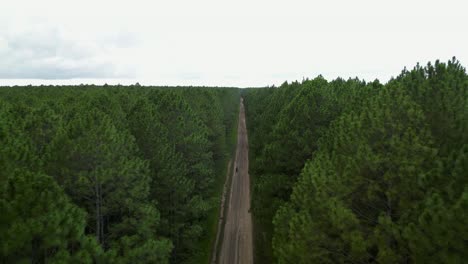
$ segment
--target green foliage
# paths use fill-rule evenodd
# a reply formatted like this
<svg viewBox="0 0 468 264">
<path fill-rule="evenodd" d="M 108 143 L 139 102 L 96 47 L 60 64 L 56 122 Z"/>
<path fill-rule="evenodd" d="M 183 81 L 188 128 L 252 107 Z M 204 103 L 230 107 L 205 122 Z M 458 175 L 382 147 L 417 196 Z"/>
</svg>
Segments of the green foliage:
<svg viewBox="0 0 468 264">
<path fill-rule="evenodd" d="M 209 214 L 219 202 L 219 192 L 213 190 L 217 177 L 224 177 L 226 171 L 220 171 L 228 151 L 226 136 L 233 125 L 239 98 L 238 89 L 179 88 L 138 87 L 138 88 L 82 86 L 76 87 L 42 87 L 4 87 L 0 89 L 0 152 L 1 186 L 8 186 L 2 192 L 2 224 L 1 228 L 3 257 L 11 262 L 26 261 L 36 263 L 59 261 L 69 262 L 128 263 L 190 263 L 203 241 L 213 234 L 208 230 Z M 34 223 L 36 215 L 34 201 L 44 209 L 38 217 L 50 223 L 43 228 L 38 225 L 37 233 L 26 222 L 29 217 Z M 30 197 L 19 205 L 14 188 L 30 192 Z M 47 199 L 37 198 L 45 191 L 51 192 Z M 12 178 L 19 169 L 28 172 Z M 24 185 L 25 174 L 33 187 Z M 52 187 L 42 184 L 44 176 Z M 21 236 L 17 240 L 14 236 L 22 228 Z M 58 230 L 49 234 L 45 231 L 54 228 Z M 16 216 L 18 209 L 25 215 Z"/>
<path fill-rule="evenodd" d="M 38 158 L 32 152 L 32 145 L 29 139 L 25 134 L 24 129 L 24 122 L 18 122 L 14 108 L 9 104 L 0 99 L 0 170 L 3 174 L 0 174 L 0 185 L 3 186 L 9 174 L 18 168 L 27 168 L 34 167 L 34 165 L 38 163 Z"/>
<path fill-rule="evenodd" d="M 249 131 L 250 171 L 252 178 L 252 211 L 254 216 L 256 263 L 462 263 L 467 259 L 468 163 L 468 77 L 464 68 L 454 59 L 446 63 L 436 62 L 425 67 L 417 66 L 382 85 L 377 80 L 369 83 L 356 79 L 328 81 L 321 77 L 264 89 L 247 89 L 243 91 Z M 1 87 L 0 94 L 0 256 L 5 263 L 195 263 L 212 235 L 210 224 L 215 216 L 224 175 L 224 164 L 233 147 L 232 130 L 235 126 L 240 92 L 236 89 L 136 87 L 115 86 L 35 87 Z"/>
<path fill-rule="evenodd" d="M 245 98 L 249 132 L 249 144 L 251 152 L 251 172 L 253 184 L 253 209 L 256 235 L 257 261 L 265 263 L 269 263 L 273 261 L 271 246 L 273 227 L 272 219 L 281 205 L 289 199 L 294 184 L 306 160 L 312 158 L 312 154 L 317 148 L 317 139 L 321 137 L 327 129 L 329 125 L 345 108 L 349 108 L 349 102 L 354 98 L 359 98 L 363 92 L 378 86 L 378 83 L 366 84 L 358 80 L 351 80 L 345 81 L 338 79 L 329 83 L 320 76 L 312 80 L 305 80 L 301 83 L 283 84 L 280 88 L 257 89 L 247 90 Z"/>
<path fill-rule="evenodd" d="M 2 262 L 9 263 L 69 263 L 73 262 L 92 263 L 102 258 L 102 252 L 94 239 L 84 234 L 86 223 L 86 216 L 85 212 L 72 203 L 51 177 L 40 173 L 34 173 L 18 169 L 15 173 L 10 174 L 2 189 L 0 200 L 0 209 L 2 213 L 0 217 L 0 232 L 2 236 L 0 243 Z"/>
<path fill-rule="evenodd" d="M 453 59 L 446 64 L 438 62 L 423 68 L 418 65 L 411 71 L 404 70 L 401 75 L 384 85 L 353 80 L 344 81 L 340 79 L 327 83 L 319 78 L 274 88 L 246 92 L 247 116 L 250 129 L 252 166 L 254 186 L 253 200 L 256 229 L 261 231 L 257 236 L 258 260 L 282 263 L 360 263 L 364 262 L 395 263 L 462 263 L 467 256 L 466 245 L 467 178 L 468 112 L 468 77 L 464 68 Z"/>
</svg>

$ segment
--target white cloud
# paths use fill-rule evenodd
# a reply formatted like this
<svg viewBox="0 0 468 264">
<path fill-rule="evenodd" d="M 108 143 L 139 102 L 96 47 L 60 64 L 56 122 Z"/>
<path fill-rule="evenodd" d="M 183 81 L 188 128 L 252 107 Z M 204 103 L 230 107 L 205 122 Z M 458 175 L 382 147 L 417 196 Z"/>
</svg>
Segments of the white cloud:
<svg viewBox="0 0 468 264">
<path fill-rule="evenodd" d="M 404 66 L 411 67 L 417 62 L 425 63 L 437 59 L 448 60 L 454 55 L 466 65 L 468 58 L 466 26 L 468 22 L 466 1 L 449 0 L 445 1 L 368 0 L 348 1 L 251 0 L 225 1 L 218 0 L 180 1 L 25 1 L 20 0 L 3 3 L 0 15 L 0 78 L 68 79 L 73 78 L 102 79 L 130 79 L 144 84 L 177 85 L 264 86 L 321 74 L 328 78 L 357 76 L 370 80 L 377 78 L 385 81 L 398 74 Z"/>
<path fill-rule="evenodd" d="M 0 54 L 3 59 L 0 63 L 0 78 L 22 78 L 55 79 L 132 77 L 133 72 L 129 69 L 124 73 L 115 62 L 114 56 L 118 56 L 118 49 L 130 48 L 131 40 L 119 41 L 113 40 L 120 35 L 109 35 L 109 40 L 105 37 L 95 38 L 81 38 L 67 31 L 67 28 L 50 23 L 42 22 L 37 22 L 34 24 L 24 25 L 20 28 L 10 28 L 0 37 Z"/>
</svg>

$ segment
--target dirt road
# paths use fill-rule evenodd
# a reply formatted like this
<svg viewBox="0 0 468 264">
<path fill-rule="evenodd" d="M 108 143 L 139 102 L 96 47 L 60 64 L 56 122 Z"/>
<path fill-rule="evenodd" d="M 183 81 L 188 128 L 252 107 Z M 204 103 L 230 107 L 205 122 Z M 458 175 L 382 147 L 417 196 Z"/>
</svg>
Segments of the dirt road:
<svg viewBox="0 0 468 264">
<path fill-rule="evenodd" d="M 250 211 L 250 181 L 248 171 L 248 144 L 243 99 L 241 99 L 239 116 L 237 146 L 236 154 L 229 197 L 229 203 L 227 209 L 226 220 L 219 259 L 218 263 L 225 264 L 237 263 L 248 264 L 253 263 L 252 221 Z"/>
</svg>

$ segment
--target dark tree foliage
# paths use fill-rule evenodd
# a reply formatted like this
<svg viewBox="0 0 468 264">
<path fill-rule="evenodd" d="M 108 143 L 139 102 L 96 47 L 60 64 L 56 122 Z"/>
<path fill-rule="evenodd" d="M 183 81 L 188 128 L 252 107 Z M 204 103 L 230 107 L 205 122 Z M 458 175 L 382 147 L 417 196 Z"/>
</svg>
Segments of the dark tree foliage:
<svg viewBox="0 0 468 264">
<path fill-rule="evenodd" d="M 48 87 L 0 87 L 0 181 L 2 188 L 0 199 L 1 214 L 0 221 L 1 246 L 0 259 L 7 262 L 60 263 L 191 263 L 199 248 L 199 243 L 210 235 L 207 223 L 210 211 L 216 210 L 219 199 L 214 184 L 218 178 L 225 175 L 223 163 L 231 150 L 225 136 L 234 125 L 239 98 L 239 89 L 184 88 L 156 87 L 88 86 Z"/>
<path fill-rule="evenodd" d="M 468 75 L 459 62 L 454 59 L 446 63 L 438 62 L 406 70 L 383 86 L 377 81 L 368 83 L 357 79 L 327 81 L 321 76 L 272 88 L 244 90 L 250 149 L 256 258 L 258 263 L 463 263 L 468 257 L 468 216 Z M 210 234 L 209 220 L 219 203 L 219 185 L 225 174 L 223 165 L 233 146 L 229 139 L 237 116 L 239 89 L 144 87 L 136 86 L 0 87 L 0 263 L 192 263 Z"/>
<path fill-rule="evenodd" d="M 468 256 L 467 248 L 468 174 L 468 76 L 461 64 L 454 59 L 446 63 L 436 62 L 425 67 L 417 66 L 411 71 L 404 70 L 401 75 L 384 85 L 375 82 L 367 83 L 357 80 L 336 80 L 328 83 L 320 77 L 300 83 L 285 84 L 278 88 L 247 90 L 245 96 L 251 148 L 251 169 L 253 180 L 253 207 L 256 235 L 257 261 L 267 263 L 463 263 Z"/>
<path fill-rule="evenodd" d="M 327 129 L 330 122 L 346 109 L 350 107 L 350 101 L 355 98 L 355 104 L 359 104 L 362 91 L 381 86 L 377 83 L 366 84 L 358 80 L 343 81 L 341 78 L 329 83 L 320 76 L 312 80 L 305 80 L 301 83 L 295 82 L 290 84 L 285 83 L 278 88 L 258 89 L 250 89 L 245 92 L 246 109 L 249 132 L 249 139 L 253 188 L 253 195 L 252 202 L 255 226 L 256 251 L 256 260 L 262 263 L 271 263 L 273 259 L 271 246 L 273 231 L 273 217 L 282 204 L 289 200 L 293 186 L 306 160 L 310 159 L 317 148 L 317 141 Z"/>
<path fill-rule="evenodd" d="M 103 259 L 103 253 L 93 238 L 85 235 L 84 231 L 86 224 L 86 213 L 70 202 L 65 193 L 50 176 L 18 169 L 11 173 L 2 187 L 2 194 L 0 198 L 0 209 L 2 213 L 0 217 L 0 231 L 3 237 L 0 241 L 1 251 L 0 255 L 3 263 L 67 263 L 98 262 Z"/>
</svg>

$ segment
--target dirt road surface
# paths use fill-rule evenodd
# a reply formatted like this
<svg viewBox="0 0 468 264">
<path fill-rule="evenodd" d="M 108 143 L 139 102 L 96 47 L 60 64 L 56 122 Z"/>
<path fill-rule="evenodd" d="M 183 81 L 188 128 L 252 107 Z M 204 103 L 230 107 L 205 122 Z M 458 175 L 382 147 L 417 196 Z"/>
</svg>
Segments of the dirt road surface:
<svg viewBox="0 0 468 264">
<path fill-rule="evenodd" d="M 236 154 L 229 197 L 229 202 L 227 210 L 225 227 L 221 246 L 221 250 L 218 263 L 225 264 L 253 264 L 252 220 L 250 212 L 250 180 L 248 172 L 248 143 L 243 100 L 241 98 L 239 116 L 237 146 Z"/>
</svg>

